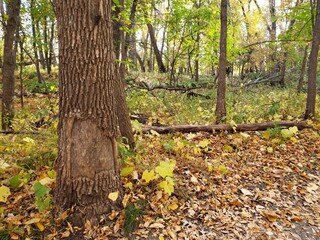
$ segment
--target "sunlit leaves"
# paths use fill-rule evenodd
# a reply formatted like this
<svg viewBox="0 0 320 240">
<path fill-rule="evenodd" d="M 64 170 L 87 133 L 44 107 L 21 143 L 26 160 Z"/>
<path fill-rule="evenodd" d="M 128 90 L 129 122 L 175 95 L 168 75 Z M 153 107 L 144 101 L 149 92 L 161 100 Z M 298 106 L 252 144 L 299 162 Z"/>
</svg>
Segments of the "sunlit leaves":
<svg viewBox="0 0 320 240">
<path fill-rule="evenodd" d="M 164 181 L 160 182 L 159 187 L 163 189 L 165 193 L 168 193 L 166 194 L 171 195 L 174 191 L 174 182 L 172 178 L 170 177 L 166 177 Z"/>
<path fill-rule="evenodd" d="M 8 197 L 8 195 L 9 197 L 11 193 L 9 188 L 5 186 L 1 186 L 0 189 L 0 202 L 6 202 Z"/>
<path fill-rule="evenodd" d="M 126 168 L 122 168 L 121 172 L 121 176 L 124 177 L 125 177 L 131 174 L 134 170 L 134 168 L 132 167 L 124 167 Z"/>
<path fill-rule="evenodd" d="M 44 185 L 37 181 L 34 185 L 34 189 L 36 200 L 36 205 L 39 211 L 41 212 L 51 205 L 51 196 L 48 195 L 50 191 L 50 188 L 45 185 Z"/>
<path fill-rule="evenodd" d="M 142 175 L 142 179 L 146 181 L 146 183 L 148 183 L 153 180 L 155 179 L 155 174 L 154 170 L 151 170 L 150 172 L 147 170 L 145 170 Z"/>
<path fill-rule="evenodd" d="M 175 166 L 175 162 L 173 161 L 168 162 L 166 161 L 161 161 L 157 167 L 155 168 L 155 172 L 157 173 L 163 178 L 168 177 L 166 176 L 172 177 L 173 175 L 173 171 Z"/>
</svg>

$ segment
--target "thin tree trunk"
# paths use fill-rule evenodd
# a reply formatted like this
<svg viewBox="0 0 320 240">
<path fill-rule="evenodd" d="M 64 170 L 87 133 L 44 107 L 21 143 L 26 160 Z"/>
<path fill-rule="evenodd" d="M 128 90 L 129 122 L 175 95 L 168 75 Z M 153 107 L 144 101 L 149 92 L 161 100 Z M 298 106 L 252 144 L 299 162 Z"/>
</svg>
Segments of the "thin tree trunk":
<svg viewBox="0 0 320 240">
<path fill-rule="evenodd" d="M 36 28 L 35 28 L 37 39 L 37 43 L 36 43 L 39 54 L 39 62 L 41 63 L 42 69 L 45 69 L 46 67 L 46 63 L 44 54 L 42 40 L 41 42 L 40 35 L 41 35 L 40 32 L 40 20 L 36 20 L 36 25 L 35 23 Z"/>
<path fill-rule="evenodd" d="M 48 49 L 49 47 L 49 52 L 47 68 L 47 72 L 49 75 L 51 74 L 53 61 L 54 55 L 54 47 L 53 49 L 54 34 L 55 28 L 54 19 L 51 20 L 50 35 L 49 43 Z"/>
<path fill-rule="evenodd" d="M 297 90 L 298 95 L 302 90 L 304 83 L 304 78 L 306 66 L 308 54 L 308 49 L 309 45 L 306 45 L 304 49 L 304 53 L 301 69 L 299 80 L 299 81 L 298 85 Z"/>
<path fill-rule="evenodd" d="M 14 97 L 15 79 L 14 74 L 16 62 L 16 51 L 17 49 L 14 43 L 16 39 L 15 34 L 17 31 L 19 24 L 21 0 L 11 0 L 7 5 L 7 13 L 8 19 L 4 28 L 5 32 L 4 39 L 3 65 L 2 74 L 3 92 L 2 101 L 2 130 L 7 131 L 12 129 L 12 123 L 14 116 Z"/>
<path fill-rule="evenodd" d="M 125 91 L 124 79 L 121 79 L 119 72 L 119 65 L 115 62 L 115 76 L 116 80 L 115 89 L 115 98 L 117 105 L 116 111 L 119 127 L 120 132 L 122 137 L 126 138 L 126 141 L 129 145 L 132 150 L 135 146 L 134 139 L 131 122 L 130 120 L 128 107 L 127 105 Z M 119 39 L 123 38 L 123 31 L 121 31 L 121 23 L 118 21 L 113 21 L 113 39 L 115 55 L 118 59 L 120 56 L 120 43 Z M 121 7 L 116 7 L 116 12 L 113 12 L 115 18 L 118 19 L 121 11 Z M 123 48 L 126 46 L 122 46 Z M 120 68 L 122 64 L 121 62 Z M 124 78 L 124 74 L 122 77 Z M 124 55 L 121 56 L 124 57 Z"/>
<path fill-rule="evenodd" d="M 111 0 L 102 1 L 96 0 L 56 0 L 56 9 L 58 24 L 59 50 L 59 77 L 60 87 L 59 152 L 57 162 L 57 174 L 55 198 L 57 217 L 64 212 L 72 207 L 73 211 L 68 220 L 73 227 L 79 227 L 83 230 L 86 222 L 90 221 L 93 227 L 102 224 L 101 219 L 108 219 L 107 215 L 114 209 L 122 208 L 121 204 L 123 193 L 120 175 L 120 168 L 117 158 L 117 144 L 116 139 L 118 135 L 115 99 L 114 95 L 116 81 L 115 64 L 111 18 Z M 72 237 L 72 239 L 84 239 L 83 233 Z"/>
<path fill-rule="evenodd" d="M 220 54 L 219 59 L 218 82 L 217 94 L 216 111 L 215 113 L 216 117 L 216 123 L 218 123 L 225 122 L 226 112 L 226 102 L 225 98 L 226 88 L 226 78 L 227 52 L 227 46 L 226 48 L 227 40 L 227 4 L 228 0 L 221 0 L 221 8 L 220 19 L 221 23 L 220 40 Z"/>
<path fill-rule="evenodd" d="M 126 62 L 128 58 L 128 52 L 131 38 L 131 34 L 130 32 L 133 28 L 134 24 L 136 11 L 137 7 L 138 0 L 133 0 L 130 13 L 130 18 L 129 16 L 130 23 L 128 27 L 128 31 L 126 32 L 125 36 L 121 53 L 121 61 L 119 70 L 120 76 L 121 81 L 125 82 L 126 68 Z"/>
<path fill-rule="evenodd" d="M 308 86 L 307 101 L 306 106 L 305 119 L 310 119 L 315 117 L 316 92 L 316 84 L 317 70 L 318 56 L 320 40 L 320 0 L 317 0 L 316 13 L 316 17 L 315 24 L 313 30 L 313 37 L 311 50 L 309 58 L 308 80 Z"/>
<path fill-rule="evenodd" d="M 32 11 L 34 8 L 34 0 L 31 0 L 30 4 L 31 12 L 31 16 L 32 34 L 33 38 L 32 42 L 34 53 L 35 65 L 37 74 L 38 82 L 41 83 L 43 82 L 42 76 L 40 70 L 40 65 L 39 60 L 38 49 L 36 41 L 37 41 L 36 26 L 34 15 Z"/>
<path fill-rule="evenodd" d="M 159 72 L 164 73 L 166 72 L 166 69 L 163 63 L 161 55 L 157 45 L 157 41 L 155 37 L 154 29 L 152 25 L 153 24 L 148 23 L 147 25 L 150 36 L 152 46 L 156 59 L 158 67 Z"/>
</svg>

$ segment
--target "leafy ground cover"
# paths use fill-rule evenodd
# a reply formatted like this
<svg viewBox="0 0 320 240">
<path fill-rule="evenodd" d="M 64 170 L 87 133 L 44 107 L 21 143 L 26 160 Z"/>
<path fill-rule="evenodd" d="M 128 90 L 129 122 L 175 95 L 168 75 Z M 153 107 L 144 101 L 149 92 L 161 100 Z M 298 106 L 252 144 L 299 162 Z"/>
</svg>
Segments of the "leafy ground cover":
<svg viewBox="0 0 320 240">
<path fill-rule="evenodd" d="M 320 150 L 319 125 L 311 123 L 315 128 L 298 131 L 294 127 L 286 130 L 276 128 L 261 132 L 233 133 L 208 133 L 159 135 L 155 132 L 143 135 L 139 134 L 140 123 L 135 122 L 137 147 L 136 152 L 132 152 L 125 145 L 119 144 L 119 149 L 125 195 L 123 202 L 124 211 L 115 211 L 103 220 L 107 222 L 98 228 L 87 224 L 85 231 L 88 239 L 285 239 L 320 239 L 320 176 L 319 172 Z M 49 102 L 47 94 L 27 94 L 24 110 L 18 108 L 15 127 L 20 134 L 0 134 L 0 239 L 67 239 L 74 230 L 73 226 L 67 224 L 68 212 L 57 220 L 53 217 L 52 198 L 55 182 L 54 162 L 57 156 L 57 100 L 54 92 Z M 212 99 L 188 98 L 185 94 L 156 91 L 153 95 L 146 91 L 135 90 L 130 93 L 129 104 L 133 112 L 142 113 L 149 117 L 148 123 L 157 121 L 163 124 L 209 123 L 213 117 L 214 91 L 201 93 L 211 95 Z M 303 113 L 304 95 L 294 98 L 293 90 L 287 89 L 275 89 L 270 94 L 261 94 L 261 90 L 251 89 L 236 95 L 228 95 L 229 100 L 235 98 L 235 102 L 229 101 L 229 122 L 233 121 L 237 123 L 275 120 L 279 117 L 283 120 L 298 119 Z M 66 224 L 65 230 L 56 231 L 55 223 Z M 243 118 L 235 118 L 241 113 Z"/>
</svg>

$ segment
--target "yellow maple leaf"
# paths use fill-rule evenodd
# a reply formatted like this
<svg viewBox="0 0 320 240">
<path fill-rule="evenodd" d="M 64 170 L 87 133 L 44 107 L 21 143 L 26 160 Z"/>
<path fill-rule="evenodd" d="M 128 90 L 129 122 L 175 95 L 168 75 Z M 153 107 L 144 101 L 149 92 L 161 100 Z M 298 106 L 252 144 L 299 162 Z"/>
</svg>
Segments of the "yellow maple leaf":
<svg viewBox="0 0 320 240">
<path fill-rule="evenodd" d="M 142 179 L 146 181 L 146 183 L 148 183 L 153 180 L 155 179 L 155 174 L 154 170 L 151 170 L 150 172 L 147 170 L 145 170 L 142 175 Z"/>
<path fill-rule="evenodd" d="M 165 193 L 168 193 L 166 194 L 171 195 L 174 191 L 174 183 L 172 178 L 170 177 L 166 177 L 166 180 L 165 180 L 161 182 L 160 181 L 159 187 L 163 189 Z"/>
<path fill-rule="evenodd" d="M 171 177 L 173 176 L 174 165 L 173 164 L 169 162 L 161 161 L 157 167 L 155 168 L 155 172 L 159 174 L 160 176 L 164 178 L 168 176 Z"/>
</svg>

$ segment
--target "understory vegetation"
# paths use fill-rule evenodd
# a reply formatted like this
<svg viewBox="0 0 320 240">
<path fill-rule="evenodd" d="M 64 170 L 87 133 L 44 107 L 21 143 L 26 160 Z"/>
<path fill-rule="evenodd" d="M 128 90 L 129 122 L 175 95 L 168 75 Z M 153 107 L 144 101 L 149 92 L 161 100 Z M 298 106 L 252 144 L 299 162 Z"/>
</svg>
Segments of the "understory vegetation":
<svg viewBox="0 0 320 240">
<path fill-rule="evenodd" d="M 320 215 L 319 195 L 320 187 L 319 164 L 320 154 L 319 125 L 315 122 L 308 122 L 312 129 L 299 130 L 295 127 L 287 129 L 276 128 L 261 132 L 230 132 L 174 134 L 161 135 L 154 131 L 147 134 L 141 134 L 142 123 L 137 120 L 132 121 L 135 132 L 136 148 L 135 152 L 119 141 L 119 158 L 122 165 L 122 180 L 125 188 L 124 211 L 113 211 L 107 218 L 109 224 L 99 228 L 86 224 L 86 235 L 88 239 L 120 239 L 125 237 L 140 239 L 236 239 L 240 236 L 249 239 L 293 239 L 296 235 L 303 239 L 317 239 L 319 235 Z M 20 84 L 16 90 L 16 113 L 13 125 L 15 133 L 4 133 L 0 135 L 0 239 L 55 239 L 68 238 L 73 231 L 72 226 L 67 224 L 69 212 L 55 220 L 53 213 L 53 192 L 55 185 L 55 162 L 58 152 L 57 146 L 58 106 L 58 82 L 56 73 L 46 77 L 46 84 L 39 85 L 31 68 L 23 73 L 23 109 L 21 105 Z M 185 80 L 180 81 L 179 86 L 190 89 L 185 91 L 158 89 L 153 90 L 141 89 L 139 82 L 145 82 L 149 86 L 167 85 L 166 75 L 132 74 L 128 79 L 128 104 L 132 115 L 142 116 L 149 125 L 214 124 L 216 88 L 211 77 L 203 78 L 198 82 Z M 262 122 L 295 121 L 302 119 L 305 110 L 306 92 L 296 94 L 296 83 L 293 79 L 283 88 L 262 84 L 245 87 L 243 83 L 231 85 L 231 79 L 227 91 L 227 123 L 233 124 Z M 64 230 L 57 231 L 54 223 L 65 224 Z M 315 113 L 320 114 L 319 102 Z M 209 86 L 198 88 L 204 83 Z M 110 200 L 116 196 L 109 195 Z"/>
</svg>

